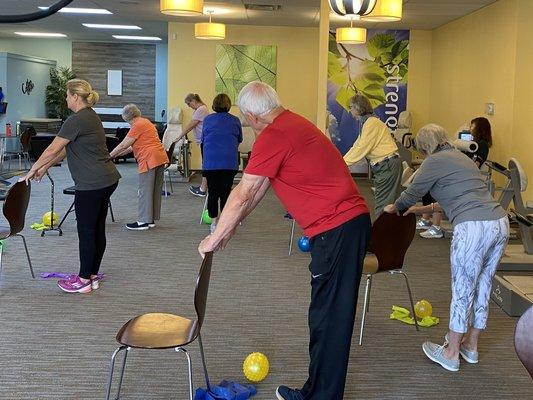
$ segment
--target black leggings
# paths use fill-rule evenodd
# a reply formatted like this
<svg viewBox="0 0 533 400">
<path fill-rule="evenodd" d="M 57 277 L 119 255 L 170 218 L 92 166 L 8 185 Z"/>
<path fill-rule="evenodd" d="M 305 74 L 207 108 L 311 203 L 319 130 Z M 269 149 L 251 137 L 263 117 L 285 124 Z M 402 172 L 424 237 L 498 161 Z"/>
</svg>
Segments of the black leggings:
<svg viewBox="0 0 533 400">
<path fill-rule="evenodd" d="M 79 276 L 84 279 L 89 279 L 91 275 L 97 275 L 99 270 L 106 246 L 105 225 L 110 197 L 117 187 L 118 182 L 110 186 L 101 189 L 91 190 L 75 191 L 75 209 L 79 242 L 79 247 L 80 269 Z"/>
<path fill-rule="evenodd" d="M 220 211 L 223 210 L 232 188 L 234 178 L 237 172 L 236 170 L 205 170 L 203 175 L 207 178 L 208 192 L 208 196 L 207 205 L 208 213 L 211 218 L 217 218 L 219 211 L 219 201 L 220 203 Z"/>
</svg>

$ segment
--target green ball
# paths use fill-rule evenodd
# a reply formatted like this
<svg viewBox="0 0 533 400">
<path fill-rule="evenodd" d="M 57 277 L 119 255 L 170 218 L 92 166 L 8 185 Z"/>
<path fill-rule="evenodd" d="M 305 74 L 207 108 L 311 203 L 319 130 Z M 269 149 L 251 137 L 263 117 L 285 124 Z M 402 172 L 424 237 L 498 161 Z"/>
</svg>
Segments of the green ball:
<svg viewBox="0 0 533 400">
<path fill-rule="evenodd" d="M 210 225 L 212 222 L 212 220 L 210 216 L 209 215 L 208 210 L 204 210 L 204 212 L 202 214 L 202 219 L 203 223 Z"/>
</svg>

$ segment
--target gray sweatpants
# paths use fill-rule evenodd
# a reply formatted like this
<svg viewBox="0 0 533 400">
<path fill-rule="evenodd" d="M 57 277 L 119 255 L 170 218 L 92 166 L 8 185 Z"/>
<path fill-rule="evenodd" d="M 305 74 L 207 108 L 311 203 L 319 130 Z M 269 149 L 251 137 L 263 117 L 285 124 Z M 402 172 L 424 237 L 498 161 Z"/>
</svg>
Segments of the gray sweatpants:
<svg viewBox="0 0 533 400">
<path fill-rule="evenodd" d="M 457 224 L 454 228 L 450 254 L 451 266 L 451 277 L 452 297 L 450 309 L 450 316 L 449 329 L 459 333 L 466 333 L 470 326 L 481 330 L 486 328 L 488 316 L 489 300 L 493 278 L 508 241 L 509 235 L 509 222 L 507 216 L 498 220 L 488 221 L 469 221 Z"/>
<path fill-rule="evenodd" d="M 160 219 L 161 203 L 161 194 L 163 182 L 164 165 L 162 165 L 139 174 L 138 199 L 138 222 L 146 223 L 150 223 Z"/>
<path fill-rule="evenodd" d="M 374 180 L 375 191 L 374 195 L 375 199 L 374 208 L 374 218 L 376 218 L 383 213 L 384 206 L 394 203 L 399 196 L 401 187 L 402 166 L 402 162 L 400 158 L 392 158 L 379 163 L 375 166 L 371 166 Z"/>
</svg>

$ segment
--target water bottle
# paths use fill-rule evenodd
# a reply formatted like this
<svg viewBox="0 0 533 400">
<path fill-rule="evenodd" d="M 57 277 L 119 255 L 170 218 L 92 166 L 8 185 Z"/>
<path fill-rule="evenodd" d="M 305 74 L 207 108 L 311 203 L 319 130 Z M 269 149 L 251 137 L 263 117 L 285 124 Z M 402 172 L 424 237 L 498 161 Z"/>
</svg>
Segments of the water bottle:
<svg viewBox="0 0 533 400">
<path fill-rule="evenodd" d="M 6 126 L 6 136 L 11 136 L 12 132 L 11 124 L 9 123 L 7 123 Z"/>
</svg>

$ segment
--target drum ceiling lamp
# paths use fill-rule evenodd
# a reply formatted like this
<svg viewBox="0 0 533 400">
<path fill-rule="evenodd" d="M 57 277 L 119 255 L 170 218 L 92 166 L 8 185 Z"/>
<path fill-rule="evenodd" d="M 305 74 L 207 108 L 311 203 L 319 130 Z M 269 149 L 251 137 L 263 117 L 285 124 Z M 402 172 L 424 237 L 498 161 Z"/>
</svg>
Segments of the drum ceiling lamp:
<svg viewBox="0 0 533 400">
<path fill-rule="evenodd" d="M 342 16 L 349 15 L 357 15 L 361 16 L 366 15 L 371 13 L 375 6 L 378 0 L 328 0 L 331 10 L 338 15 Z"/>
<path fill-rule="evenodd" d="M 209 22 L 203 23 L 195 23 L 195 36 L 197 39 L 214 40 L 220 40 L 225 39 L 226 33 L 226 26 L 221 23 L 214 23 L 211 21 L 213 12 L 212 10 L 208 10 L 205 12 L 209 14 Z"/>
<path fill-rule="evenodd" d="M 378 0 L 374 8 L 371 13 L 362 16 L 362 20 L 372 22 L 390 22 L 399 21 L 402 19 L 403 5 L 403 0 Z"/>
<path fill-rule="evenodd" d="M 202 14 L 203 10 L 204 0 L 160 0 L 160 9 L 161 13 L 169 15 L 181 15 Z"/>
<path fill-rule="evenodd" d="M 353 26 L 353 22 L 354 18 L 352 17 L 350 27 L 342 27 L 336 29 L 336 42 L 342 44 L 364 44 L 366 41 L 367 31 L 365 28 L 355 27 Z"/>
</svg>

